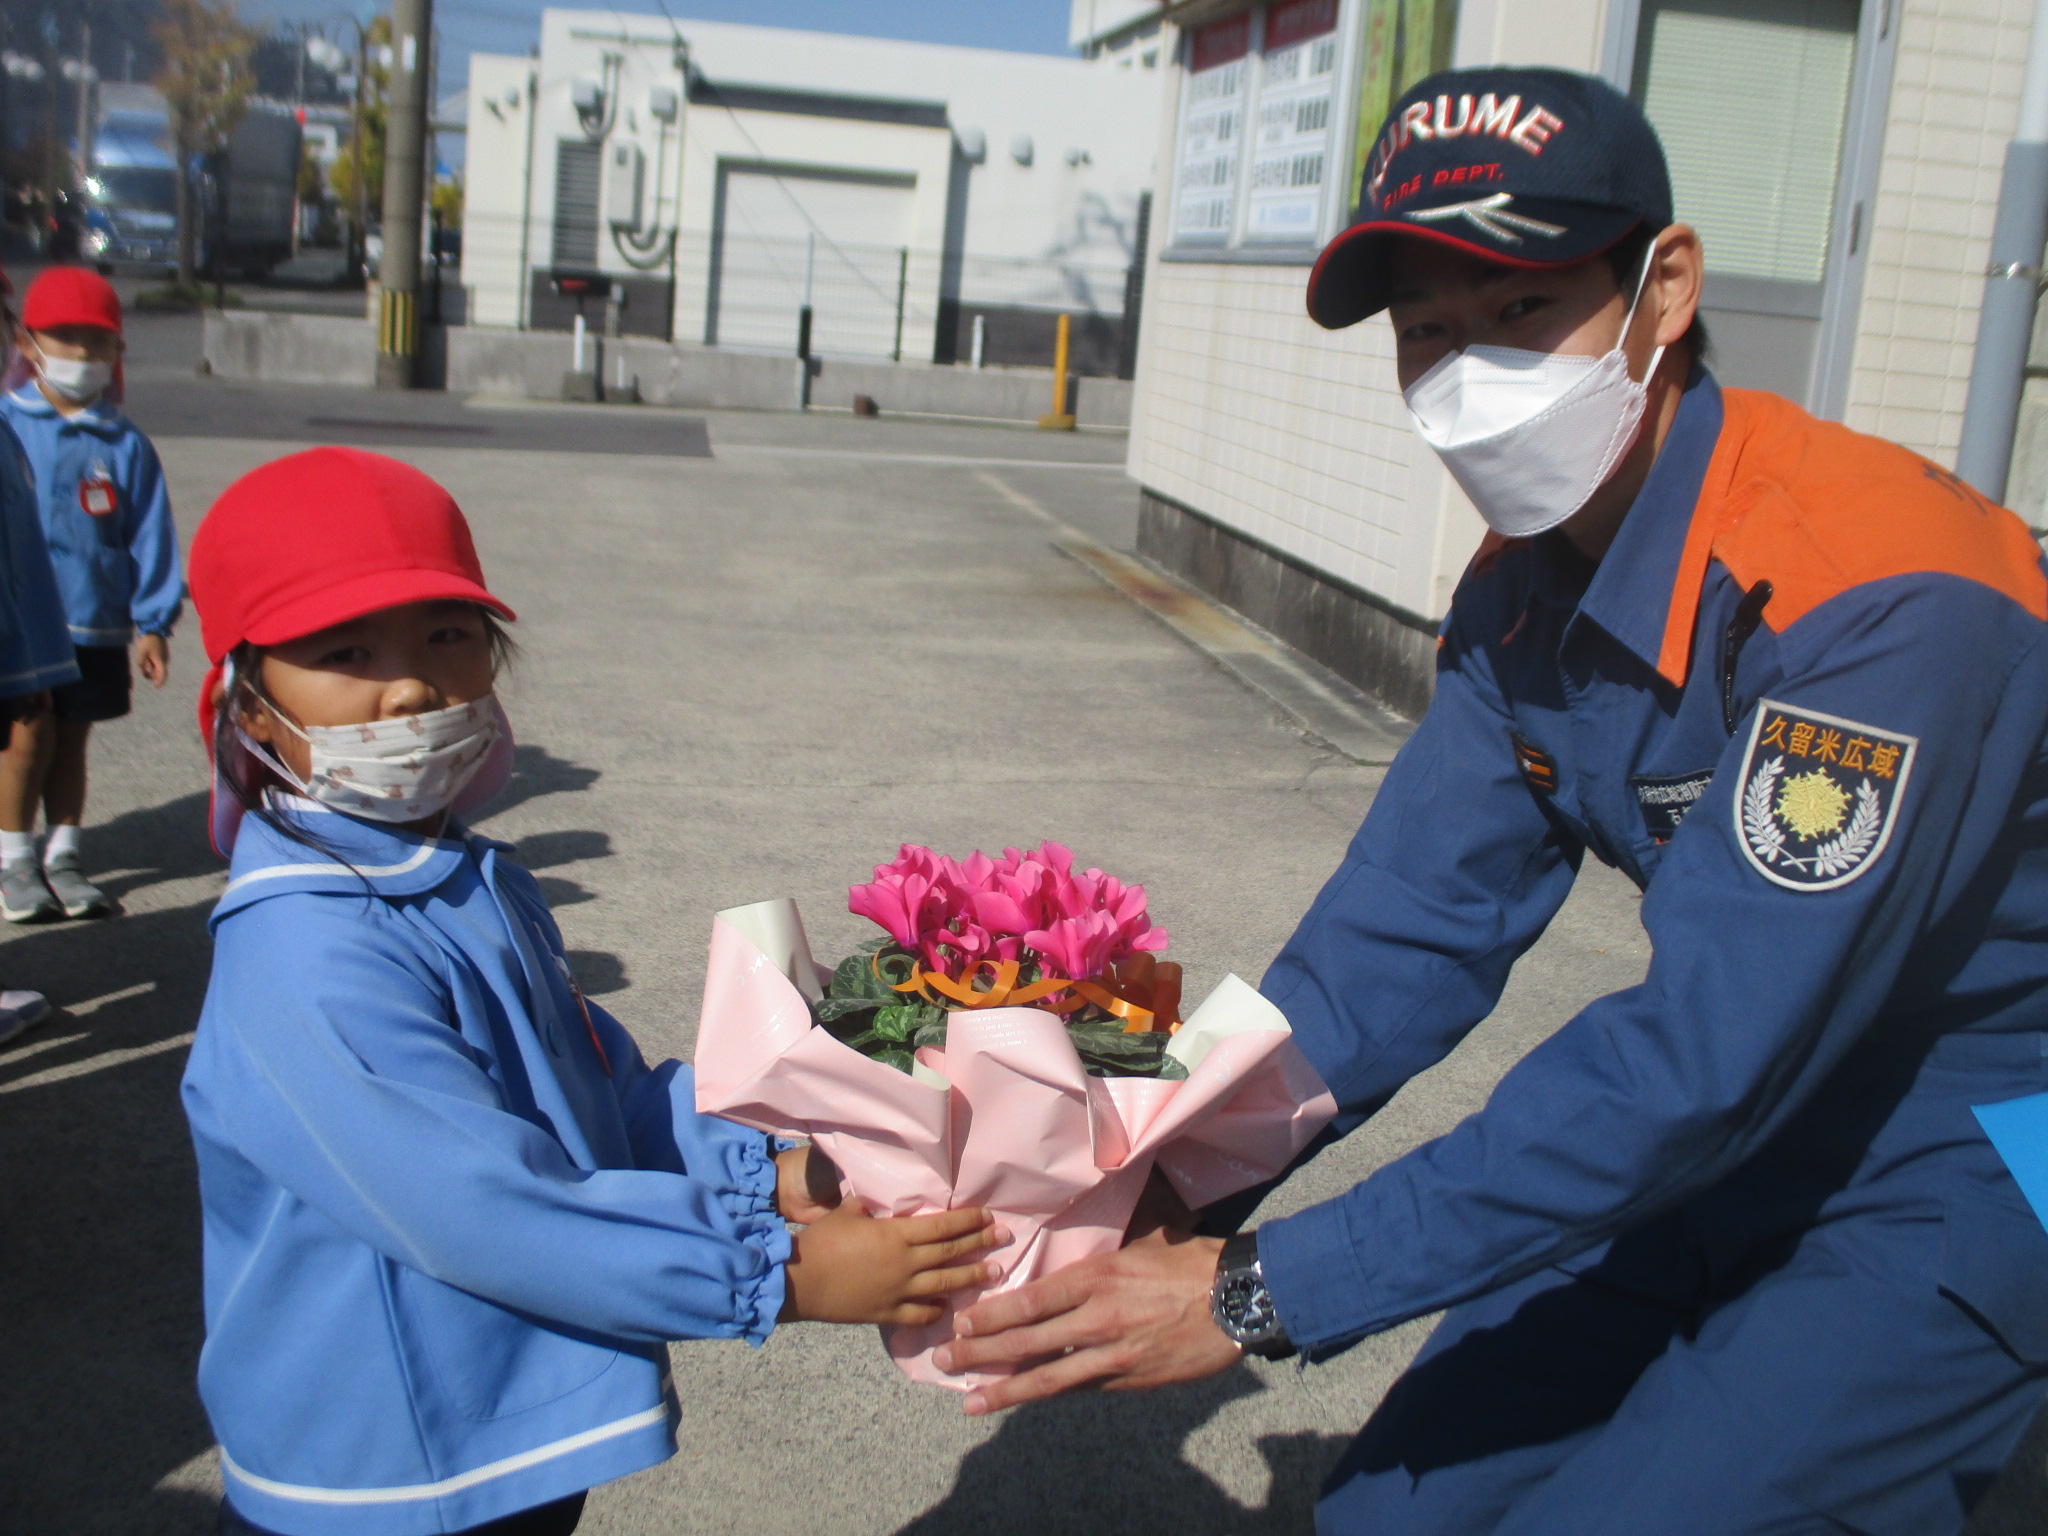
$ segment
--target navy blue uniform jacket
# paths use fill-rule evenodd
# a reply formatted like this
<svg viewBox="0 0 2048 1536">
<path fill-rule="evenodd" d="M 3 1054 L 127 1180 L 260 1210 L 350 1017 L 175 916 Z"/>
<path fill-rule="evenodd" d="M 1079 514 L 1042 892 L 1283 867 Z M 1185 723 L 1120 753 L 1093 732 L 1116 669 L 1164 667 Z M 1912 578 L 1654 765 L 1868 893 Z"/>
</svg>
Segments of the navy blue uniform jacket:
<svg viewBox="0 0 2048 1536">
<path fill-rule="evenodd" d="M 1918 456 L 1696 373 L 1650 477 L 1604 561 L 1592 566 L 1558 534 L 1486 548 L 1461 583 L 1442 633 L 1436 700 L 1389 774 L 1346 857 L 1263 982 L 1353 1126 L 1453 1048 L 1495 1005 L 1510 969 L 1559 909 L 1587 850 L 1637 882 L 1653 957 L 1645 982 L 1596 1001 L 1513 1067 L 1481 1111 L 1333 1200 L 1261 1228 L 1261 1256 L 1289 1334 L 1313 1355 L 1576 1259 L 1656 1214 L 1676 1213 L 1706 1267 L 1732 1269 L 1825 1228 L 1849 1255 L 1957 1296 L 2023 1358 L 2048 1361 L 2044 1240 L 1969 1108 L 2048 1088 L 2048 760 L 2048 593 L 2038 548 L 2019 521 Z"/>
</svg>

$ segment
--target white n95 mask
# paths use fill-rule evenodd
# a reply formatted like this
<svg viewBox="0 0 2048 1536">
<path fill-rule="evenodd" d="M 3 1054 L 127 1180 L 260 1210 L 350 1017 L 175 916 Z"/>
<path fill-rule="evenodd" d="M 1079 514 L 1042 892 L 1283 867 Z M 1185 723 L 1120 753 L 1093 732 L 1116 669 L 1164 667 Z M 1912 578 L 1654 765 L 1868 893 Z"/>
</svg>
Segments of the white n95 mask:
<svg viewBox="0 0 2048 1536">
<path fill-rule="evenodd" d="M 1657 347 L 1640 382 L 1631 378 L 1621 340 L 1627 338 L 1655 250 L 1648 256 L 1615 346 L 1598 359 L 1475 344 L 1445 357 L 1403 392 L 1418 433 L 1437 454 L 1493 530 L 1508 538 L 1526 538 L 1557 527 L 1583 506 L 1614 471 L 1640 432 L 1648 386 L 1665 348 Z"/>
<path fill-rule="evenodd" d="M 43 380 L 54 391 L 70 402 L 82 405 L 90 402 L 105 392 L 112 381 L 114 370 L 113 363 L 70 359 L 38 357 L 36 365 Z"/>
<path fill-rule="evenodd" d="M 448 811 L 476 775 L 508 728 L 494 693 L 475 700 L 428 713 L 342 726 L 300 727 L 272 706 L 271 715 L 309 745 L 308 777 L 301 781 L 274 755 L 244 735 L 243 745 L 306 797 L 333 810 L 386 823 L 408 823 Z"/>
</svg>

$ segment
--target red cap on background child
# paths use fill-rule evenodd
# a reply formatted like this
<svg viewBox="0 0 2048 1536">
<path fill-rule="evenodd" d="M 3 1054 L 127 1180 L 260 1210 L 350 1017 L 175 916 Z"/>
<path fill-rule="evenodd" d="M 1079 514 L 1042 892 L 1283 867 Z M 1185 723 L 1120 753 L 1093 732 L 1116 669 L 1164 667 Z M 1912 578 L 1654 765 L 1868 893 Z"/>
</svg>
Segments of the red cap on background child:
<svg viewBox="0 0 2048 1536">
<path fill-rule="evenodd" d="M 116 290 L 106 279 L 88 268 L 69 266 L 46 268 L 31 284 L 22 302 L 21 325 L 32 331 L 44 331 L 66 326 L 83 326 L 107 329 L 119 334 L 123 330 L 122 307 Z"/>
<path fill-rule="evenodd" d="M 199 696 L 199 726 L 210 748 L 214 739 L 225 660 L 238 644 L 275 645 L 390 607 L 436 600 L 472 601 L 508 622 L 517 616 L 487 589 L 466 520 L 451 495 L 426 474 L 387 456 L 350 448 L 324 447 L 288 455 L 247 473 L 227 488 L 202 520 L 192 544 L 187 576 L 210 666 Z M 220 783 L 216 762 L 211 825 L 216 850 L 231 851 L 242 806 Z"/>
</svg>

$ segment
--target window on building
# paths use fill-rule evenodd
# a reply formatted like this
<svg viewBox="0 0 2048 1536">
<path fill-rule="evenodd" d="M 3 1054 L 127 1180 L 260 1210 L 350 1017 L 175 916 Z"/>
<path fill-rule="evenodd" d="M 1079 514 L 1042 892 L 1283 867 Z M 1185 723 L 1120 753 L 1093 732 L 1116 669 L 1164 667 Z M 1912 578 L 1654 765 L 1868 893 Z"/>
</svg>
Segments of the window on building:
<svg viewBox="0 0 2048 1536">
<path fill-rule="evenodd" d="M 1709 272 L 1718 276 L 1817 285 L 1825 276 L 1856 45 L 1858 0 L 1644 0 L 1638 23 L 1634 91 L 1663 141 L 1672 176 L 1676 216 L 1700 230 Z M 1739 101 L 1731 97 L 1731 82 L 1740 82 Z"/>
<path fill-rule="evenodd" d="M 1180 118 L 1174 163 L 1173 246 L 1193 253 L 1220 247 L 1284 253 L 1289 261 L 1325 242 L 1350 213 L 1360 170 L 1387 109 L 1402 90 L 1450 60 L 1458 0 L 1274 0 L 1196 28 L 1184 40 Z"/>
</svg>

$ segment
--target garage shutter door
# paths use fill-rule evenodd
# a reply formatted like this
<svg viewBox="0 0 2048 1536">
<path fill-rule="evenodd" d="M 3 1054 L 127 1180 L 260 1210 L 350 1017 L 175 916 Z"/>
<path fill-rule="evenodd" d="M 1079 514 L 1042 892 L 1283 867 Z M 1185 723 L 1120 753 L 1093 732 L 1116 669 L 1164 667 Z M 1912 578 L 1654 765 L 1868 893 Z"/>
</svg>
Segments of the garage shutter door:
<svg viewBox="0 0 2048 1536">
<path fill-rule="evenodd" d="M 715 270 L 706 330 L 706 343 L 737 349 L 794 354 L 807 260 L 812 265 L 813 349 L 819 355 L 881 358 L 891 355 L 895 342 L 899 261 L 909 233 L 914 178 L 835 173 L 822 169 L 767 168 L 730 164 L 721 167 Z"/>
</svg>

